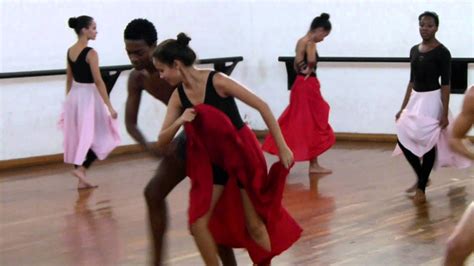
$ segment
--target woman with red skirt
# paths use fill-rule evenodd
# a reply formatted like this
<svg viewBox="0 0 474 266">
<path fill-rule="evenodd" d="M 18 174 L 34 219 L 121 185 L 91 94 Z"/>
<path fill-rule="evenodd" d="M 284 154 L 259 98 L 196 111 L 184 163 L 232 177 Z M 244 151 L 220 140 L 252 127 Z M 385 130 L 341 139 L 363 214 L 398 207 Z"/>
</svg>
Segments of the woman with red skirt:
<svg viewBox="0 0 474 266">
<path fill-rule="evenodd" d="M 321 42 L 331 32 L 331 25 L 328 14 L 324 13 L 314 19 L 307 34 L 298 40 L 296 47 L 296 53 L 294 65 L 297 76 L 291 90 L 290 103 L 278 120 L 283 135 L 288 145 L 293 152 L 295 161 L 310 161 L 309 173 L 330 174 L 332 171 L 321 166 L 318 162 L 318 157 L 332 146 L 335 142 L 334 132 L 329 124 L 329 112 L 330 108 L 328 104 L 321 95 L 320 84 L 316 74 L 316 68 L 318 56 L 316 48 L 316 43 Z M 263 150 L 273 154 L 277 154 L 278 150 L 275 142 L 272 136 L 268 135 L 262 147 Z"/>
</svg>

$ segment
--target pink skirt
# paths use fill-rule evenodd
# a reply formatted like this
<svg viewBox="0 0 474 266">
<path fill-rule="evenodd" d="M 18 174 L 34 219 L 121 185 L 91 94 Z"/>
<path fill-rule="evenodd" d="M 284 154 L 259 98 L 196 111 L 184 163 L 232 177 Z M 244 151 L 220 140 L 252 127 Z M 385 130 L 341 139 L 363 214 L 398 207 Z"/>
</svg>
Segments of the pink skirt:
<svg viewBox="0 0 474 266">
<path fill-rule="evenodd" d="M 442 167 L 447 167 L 466 168 L 471 165 L 471 161 L 456 153 L 449 147 L 448 141 L 450 128 L 442 129 L 439 125 L 443 110 L 443 106 L 441 98 L 441 90 L 439 89 L 434 91 L 422 92 L 413 91 L 406 107 L 402 112 L 396 124 L 397 134 L 399 142 L 414 154 L 421 157 L 426 153 L 436 146 L 437 152 L 437 157 L 435 163 L 435 168 Z M 393 154 L 398 155 L 402 153 L 401 149 L 397 145 Z"/>
<path fill-rule="evenodd" d="M 59 123 L 64 135 L 64 162 L 77 165 L 82 165 L 86 157 L 88 150 L 91 149 L 97 156 L 101 160 L 105 159 L 108 155 L 120 142 L 120 138 L 117 120 L 112 118 L 95 84 L 73 82 L 72 87 L 66 98 Z"/>
</svg>

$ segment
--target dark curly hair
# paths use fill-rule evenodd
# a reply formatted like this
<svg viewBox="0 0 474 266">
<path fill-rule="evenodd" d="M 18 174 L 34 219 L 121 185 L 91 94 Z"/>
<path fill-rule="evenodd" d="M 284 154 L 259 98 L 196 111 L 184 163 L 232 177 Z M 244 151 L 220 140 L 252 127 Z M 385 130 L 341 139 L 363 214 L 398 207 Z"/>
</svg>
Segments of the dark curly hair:
<svg viewBox="0 0 474 266">
<path fill-rule="evenodd" d="M 434 12 L 430 11 L 426 11 L 421 14 L 420 14 L 418 18 L 419 22 L 421 22 L 421 19 L 426 16 L 429 17 L 433 18 L 436 26 L 438 27 L 439 25 L 439 19 L 438 15 Z"/>
<path fill-rule="evenodd" d="M 150 46 L 156 44 L 158 38 L 156 29 L 154 25 L 149 21 L 145 19 L 135 19 L 130 22 L 126 27 L 124 31 L 124 40 L 143 40 Z"/>
</svg>

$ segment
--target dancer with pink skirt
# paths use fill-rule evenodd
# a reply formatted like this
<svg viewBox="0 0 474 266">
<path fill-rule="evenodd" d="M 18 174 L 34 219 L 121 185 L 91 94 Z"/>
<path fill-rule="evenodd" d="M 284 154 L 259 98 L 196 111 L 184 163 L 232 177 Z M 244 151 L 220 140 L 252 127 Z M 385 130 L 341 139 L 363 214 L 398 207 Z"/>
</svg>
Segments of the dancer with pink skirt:
<svg viewBox="0 0 474 266">
<path fill-rule="evenodd" d="M 120 142 L 120 138 L 118 130 L 117 114 L 111 104 L 103 81 L 100 72 L 97 51 L 87 46 L 89 40 L 94 40 L 97 34 L 96 24 L 91 16 L 81 16 L 76 18 L 69 18 L 69 27 L 73 28 L 78 36 L 78 41 L 69 48 L 67 55 L 67 71 L 66 98 L 60 123 L 64 136 L 64 162 L 74 165 L 73 175 L 78 178 L 78 189 L 91 188 L 96 187 L 87 180 L 86 171 L 97 158 L 101 160 L 105 159 L 108 155 Z"/>
<path fill-rule="evenodd" d="M 411 48 L 410 55 L 411 68 L 410 80 L 401 109 L 396 116 L 396 125 L 398 140 L 398 146 L 393 154 L 404 154 L 406 158 L 415 171 L 418 181 L 413 187 L 409 188 L 406 192 L 415 192 L 413 199 L 415 203 L 422 203 L 426 201 L 425 191 L 432 169 L 438 167 L 455 167 L 462 168 L 470 166 L 470 161 L 455 153 L 450 148 L 448 142 L 448 126 L 451 67 L 451 56 L 449 50 L 435 38 L 439 23 L 439 18 L 435 12 L 424 12 L 419 17 L 419 30 L 423 41 Z M 438 83 L 441 76 L 441 85 Z"/>
</svg>

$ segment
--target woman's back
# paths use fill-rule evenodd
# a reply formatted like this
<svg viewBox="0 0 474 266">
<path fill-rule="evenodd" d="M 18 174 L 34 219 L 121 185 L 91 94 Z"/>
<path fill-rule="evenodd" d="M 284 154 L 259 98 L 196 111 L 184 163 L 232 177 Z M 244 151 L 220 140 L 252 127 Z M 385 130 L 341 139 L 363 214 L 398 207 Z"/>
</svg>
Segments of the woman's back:
<svg viewBox="0 0 474 266">
<path fill-rule="evenodd" d="M 307 67 L 314 68 L 309 71 L 313 72 L 315 71 L 316 63 L 318 56 L 316 52 L 316 48 L 314 43 L 307 39 L 307 37 L 302 37 L 304 38 L 299 39 L 296 46 L 295 51 L 294 70 L 298 73 L 303 73 L 308 71 Z M 308 53 L 310 50 L 312 56 L 314 51 L 316 57 L 309 56 Z"/>
<path fill-rule="evenodd" d="M 94 81 L 90 67 L 89 63 L 86 61 L 87 55 L 92 48 L 90 47 L 86 47 L 84 48 L 76 46 L 72 46 L 68 51 L 67 58 L 72 71 L 73 77 L 76 82 L 83 83 L 94 83 Z"/>
</svg>

